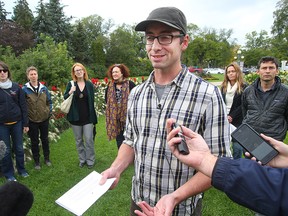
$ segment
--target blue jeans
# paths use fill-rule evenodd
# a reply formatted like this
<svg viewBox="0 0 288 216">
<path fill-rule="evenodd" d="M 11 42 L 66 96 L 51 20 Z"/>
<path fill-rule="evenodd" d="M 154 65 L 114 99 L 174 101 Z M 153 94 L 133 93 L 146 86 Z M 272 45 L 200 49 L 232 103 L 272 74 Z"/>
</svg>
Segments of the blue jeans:
<svg viewBox="0 0 288 216">
<path fill-rule="evenodd" d="M 11 178 L 14 174 L 14 169 L 12 157 L 12 152 L 16 153 L 15 154 L 16 162 L 16 167 L 19 174 L 22 174 L 26 172 L 24 165 L 24 160 L 23 139 L 23 130 L 22 121 L 18 121 L 17 123 L 10 125 L 0 124 L 0 140 L 3 140 L 5 143 L 7 148 L 3 159 L 2 160 L 2 171 L 3 175 L 7 178 Z M 11 139 L 12 141 L 12 146 L 11 143 Z"/>
<path fill-rule="evenodd" d="M 244 151 L 242 147 L 238 142 L 234 141 L 235 142 L 232 142 L 233 155 L 233 159 L 237 159 L 242 158 L 242 153 L 243 155 Z"/>
</svg>

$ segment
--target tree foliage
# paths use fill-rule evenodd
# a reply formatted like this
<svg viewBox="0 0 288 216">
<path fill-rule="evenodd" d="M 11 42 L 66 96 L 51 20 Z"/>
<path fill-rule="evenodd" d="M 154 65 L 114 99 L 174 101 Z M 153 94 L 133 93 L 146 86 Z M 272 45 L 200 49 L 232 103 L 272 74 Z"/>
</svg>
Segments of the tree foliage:
<svg viewBox="0 0 288 216">
<path fill-rule="evenodd" d="M 14 16 L 12 16 L 12 20 L 13 20 L 19 25 L 27 32 L 31 32 L 33 20 L 34 19 L 33 14 L 26 0 L 18 0 L 16 1 L 16 5 L 14 8 Z"/>
<path fill-rule="evenodd" d="M 70 22 L 71 18 L 66 17 L 63 11 L 64 6 L 61 5 L 59 0 L 49 0 L 49 2 L 45 4 L 44 5 L 43 0 L 40 0 L 39 4 L 37 8 L 38 15 L 37 15 L 33 24 L 33 29 L 35 32 L 38 39 L 41 33 L 48 35 L 53 38 L 56 42 L 60 42 L 69 41 L 70 38 L 71 26 Z"/>
<path fill-rule="evenodd" d="M 39 72 L 39 80 L 45 82 L 49 86 L 53 85 L 62 88 L 71 80 L 71 68 L 73 64 L 72 58 L 68 56 L 67 42 L 55 43 L 51 37 L 43 35 L 40 35 L 42 43 L 38 44 L 35 48 L 31 48 L 27 50 L 21 55 L 10 65 L 12 69 L 14 78 L 20 83 L 24 84 L 27 80 L 25 70 L 26 72 L 27 67 L 32 66 L 32 65 L 38 68 Z"/>
<path fill-rule="evenodd" d="M 278 58 L 285 59 L 287 60 L 288 56 L 288 0 L 279 0 L 281 1 L 277 2 L 276 9 L 273 14 L 274 20 L 271 33 L 273 34 L 274 38 L 273 44 L 276 49 L 274 50 L 277 50 Z"/>
<path fill-rule="evenodd" d="M 11 20 L 6 20 L 1 22 L 0 23 L 0 32 L 1 30 L 0 39 L 0 45 L 6 47 L 10 46 L 13 50 L 17 56 L 19 55 L 25 50 L 29 48 L 34 46 L 33 34 L 32 31 L 26 31 L 23 27 L 19 25 L 15 22 Z"/>
<path fill-rule="evenodd" d="M 2 1 L 0 1 L 0 22 L 5 21 L 7 16 L 9 13 L 10 12 L 7 12 L 5 8 L 4 9 L 5 3 Z"/>
<path fill-rule="evenodd" d="M 143 32 L 136 32 L 133 26 L 122 24 L 117 27 L 112 19 L 106 20 L 96 14 L 88 16 L 71 23 L 72 17 L 66 17 L 63 11 L 64 6 L 60 4 L 60 0 L 48 0 L 45 4 L 43 0 L 39 0 L 34 18 L 26 0 L 16 0 L 12 20 L 6 20 L 7 13 L 1 0 L 0 3 L 0 57 L 13 67 L 14 76 L 17 81 L 24 83 L 26 80 L 25 69 L 32 64 L 38 68 L 41 80 L 46 82 L 48 86 L 55 85 L 60 87 L 65 86 L 71 77 L 70 70 L 73 62 L 80 62 L 84 64 L 89 72 L 89 77 L 102 78 L 106 76 L 107 67 L 115 63 L 125 63 L 129 68 L 132 76 L 147 76 L 153 68 L 147 56 L 145 46 L 142 42 Z M 288 0 L 279 0 L 275 11 L 271 37 L 266 30 L 262 30 L 258 33 L 254 31 L 246 35 L 246 45 L 241 47 L 233 37 L 232 39 L 233 29 L 202 28 L 192 23 L 188 24 L 187 30 L 191 40 L 187 49 L 182 55 L 182 63 L 188 66 L 209 67 L 219 67 L 223 68 L 232 61 L 237 54 L 237 50 L 241 49 L 244 57 L 245 66 L 255 66 L 260 58 L 265 55 L 271 55 L 276 57 L 280 60 L 288 58 Z"/>
</svg>

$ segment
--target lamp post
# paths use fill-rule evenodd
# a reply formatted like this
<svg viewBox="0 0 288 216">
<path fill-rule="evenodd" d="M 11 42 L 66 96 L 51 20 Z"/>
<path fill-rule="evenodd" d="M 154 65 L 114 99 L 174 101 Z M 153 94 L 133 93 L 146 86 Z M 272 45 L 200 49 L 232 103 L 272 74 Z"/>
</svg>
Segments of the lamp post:
<svg viewBox="0 0 288 216">
<path fill-rule="evenodd" d="M 244 64 L 244 60 L 243 62 L 244 56 L 240 54 L 242 54 L 242 50 L 241 52 L 240 48 L 237 52 L 237 56 L 234 57 L 235 61 L 236 59 L 239 66 L 240 66 L 241 70 L 243 70 Z"/>
</svg>

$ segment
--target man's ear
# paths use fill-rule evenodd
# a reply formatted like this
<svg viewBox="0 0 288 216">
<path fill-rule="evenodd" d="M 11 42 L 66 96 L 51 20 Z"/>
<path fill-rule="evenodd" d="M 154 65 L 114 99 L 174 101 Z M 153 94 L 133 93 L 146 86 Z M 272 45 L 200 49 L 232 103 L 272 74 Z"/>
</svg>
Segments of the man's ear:
<svg viewBox="0 0 288 216">
<path fill-rule="evenodd" d="M 186 34 L 183 39 L 182 46 L 182 51 L 186 50 L 189 44 L 190 38 L 188 34 Z"/>
</svg>

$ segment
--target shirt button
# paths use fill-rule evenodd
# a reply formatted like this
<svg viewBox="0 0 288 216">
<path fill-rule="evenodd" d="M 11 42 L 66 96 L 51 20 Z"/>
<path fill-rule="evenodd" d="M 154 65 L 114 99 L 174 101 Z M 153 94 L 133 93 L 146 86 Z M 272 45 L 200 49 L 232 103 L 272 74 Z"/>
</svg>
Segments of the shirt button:
<svg viewBox="0 0 288 216">
<path fill-rule="evenodd" d="M 146 199 L 149 195 L 149 191 L 150 190 L 146 189 L 144 191 L 144 196 Z"/>
</svg>

